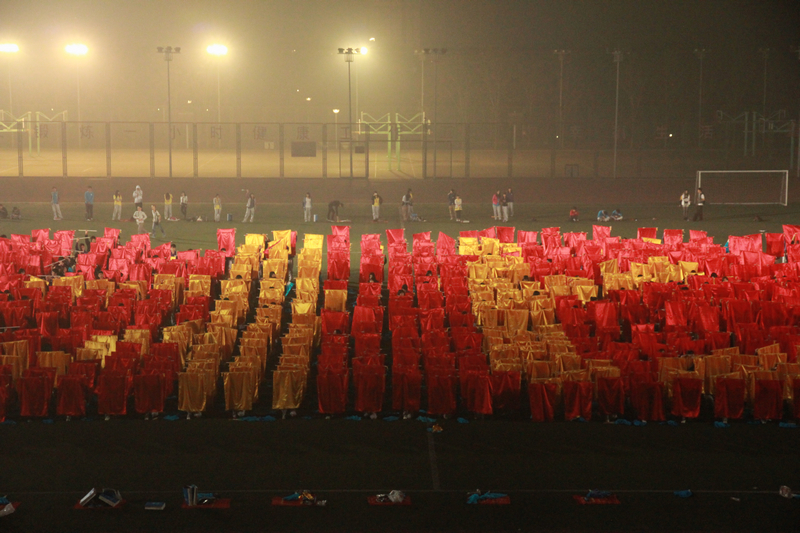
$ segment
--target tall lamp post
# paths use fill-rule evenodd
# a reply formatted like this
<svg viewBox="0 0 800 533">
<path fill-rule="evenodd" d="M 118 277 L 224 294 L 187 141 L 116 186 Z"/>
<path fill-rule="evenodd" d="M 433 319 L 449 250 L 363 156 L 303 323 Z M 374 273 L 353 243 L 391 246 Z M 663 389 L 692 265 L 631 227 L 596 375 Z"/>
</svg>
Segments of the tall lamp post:
<svg viewBox="0 0 800 533">
<path fill-rule="evenodd" d="M 565 55 L 571 52 L 567 50 L 560 49 L 553 52 L 558 56 L 559 62 L 559 102 L 558 125 L 558 132 L 559 146 L 563 148 L 563 77 L 564 59 Z"/>
<path fill-rule="evenodd" d="M 336 140 L 337 153 L 337 157 L 339 164 L 339 176 L 341 179 L 341 158 L 339 141 L 338 126 L 338 113 L 341 111 L 338 109 L 333 109 L 335 120 L 335 124 L 334 133 Z"/>
<path fill-rule="evenodd" d="M 179 54 L 182 49 L 179 47 L 166 46 L 168 47 L 157 47 L 157 53 L 162 54 L 167 64 L 168 106 L 167 104 L 168 114 L 168 141 L 169 163 L 169 177 L 171 178 L 173 173 L 172 154 L 172 133 L 171 110 L 171 91 L 170 68 L 170 64 L 172 60 L 172 53 Z"/>
<path fill-rule="evenodd" d="M 348 116 L 348 128 L 350 152 L 350 177 L 353 178 L 353 157 L 352 134 L 352 127 L 353 123 L 352 118 L 352 94 L 351 71 L 351 64 L 354 59 L 354 55 L 361 53 L 361 48 L 338 48 L 338 54 L 343 55 L 348 67 L 348 101 L 349 105 Z"/>
<path fill-rule="evenodd" d="M 80 77 L 80 62 L 76 60 L 76 71 L 77 93 L 77 107 L 78 125 L 79 129 L 78 134 L 79 147 L 81 146 L 82 138 L 80 127 L 81 119 Z M 76 57 L 85 56 L 88 52 L 88 47 L 83 44 L 73 43 L 65 46 L 65 52 Z"/>
<path fill-rule="evenodd" d="M 699 94 L 698 109 L 698 148 L 700 148 L 702 143 L 702 115 L 703 93 L 703 77 L 704 57 L 707 51 L 706 49 L 695 49 L 694 52 L 700 62 L 698 90 Z"/>
<path fill-rule="evenodd" d="M 12 120 L 14 119 L 13 110 L 12 85 L 11 66 L 10 54 L 17 53 L 19 49 L 18 45 L 10 43 L 0 44 L 0 53 L 8 54 L 8 60 L 7 64 L 8 68 L 8 82 L 9 104 L 9 113 L 11 116 Z"/>
<path fill-rule="evenodd" d="M 619 88 L 620 64 L 623 58 L 623 52 L 618 49 L 613 51 L 613 60 L 616 64 L 616 84 L 615 107 L 614 132 L 613 159 L 613 178 L 617 178 L 617 156 L 618 134 L 618 119 L 619 97 Z"/>
<path fill-rule="evenodd" d="M 218 144 L 221 149 L 221 114 L 220 69 L 220 62 L 218 58 L 217 63 L 217 103 L 218 127 L 220 128 L 220 132 L 218 136 Z M 213 56 L 219 58 L 227 54 L 228 50 L 226 46 L 221 44 L 212 44 L 207 47 L 207 52 Z"/>
</svg>

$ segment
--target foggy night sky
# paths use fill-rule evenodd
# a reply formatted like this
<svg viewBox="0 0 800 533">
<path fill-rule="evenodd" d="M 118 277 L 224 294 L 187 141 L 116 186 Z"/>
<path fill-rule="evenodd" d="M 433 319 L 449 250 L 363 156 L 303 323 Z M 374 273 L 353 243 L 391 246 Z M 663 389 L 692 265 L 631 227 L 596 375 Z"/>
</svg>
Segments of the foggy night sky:
<svg viewBox="0 0 800 533">
<path fill-rule="evenodd" d="M 438 67 L 438 110 L 443 121 L 505 121 L 510 113 L 551 124 L 558 99 L 558 61 L 552 50 L 562 48 L 572 51 L 565 62 L 565 115 L 573 122 L 606 120 L 613 109 L 614 65 L 609 52 L 618 46 L 627 53 L 621 69 L 622 120 L 634 114 L 643 120 L 697 120 L 698 61 L 692 50 L 706 47 L 704 83 L 708 112 L 762 110 L 763 60 L 758 48 L 772 48 L 768 62 L 768 110 L 785 109 L 794 117 L 800 104 L 800 60 L 789 49 L 800 44 L 800 3 L 793 1 L 648 1 L 322 0 L 227 1 L 127 0 L 5 0 L 0 3 L 0 42 L 17 42 L 21 53 L 0 58 L 0 108 L 8 109 L 8 73 L 10 69 L 15 112 L 69 110 L 72 121 L 76 118 L 76 68 L 81 79 L 81 107 L 84 120 L 159 121 L 166 101 L 166 65 L 155 46 L 182 46 L 172 63 L 173 121 L 216 121 L 217 60 L 206 53 L 206 45 L 218 42 L 227 45 L 230 52 L 219 62 L 223 121 L 333 121 L 332 108 L 347 110 L 347 67 L 336 48 L 367 45 L 371 51 L 353 63 L 353 107 L 358 76 L 360 109 L 377 116 L 391 111 L 410 115 L 419 111 L 421 62 L 413 50 L 423 47 L 448 48 Z M 433 64 L 425 66 L 425 107 L 430 116 L 433 97 Z M 62 49 L 70 42 L 84 42 L 90 49 L 86 58 L 69 57 Z"/>
</svg>

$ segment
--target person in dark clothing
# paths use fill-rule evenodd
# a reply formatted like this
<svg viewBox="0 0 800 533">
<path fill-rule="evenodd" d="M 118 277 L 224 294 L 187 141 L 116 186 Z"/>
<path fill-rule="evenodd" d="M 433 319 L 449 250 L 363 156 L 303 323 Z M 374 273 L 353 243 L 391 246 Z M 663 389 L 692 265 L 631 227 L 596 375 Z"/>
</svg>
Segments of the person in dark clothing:
<svg viewBox="0 0 800 533">
<path fill-rule="evenodd" d="M 327 220 L 333 222 L 339 222 L 339 215 L 338 211 L 340 207 L 344 207 L 344 204 L 340 200 L 336 200 L 329 202 L 328 207 Z"/>
<path fill-rule="evenodd" d="M 703 209 L 705 201 L 705 196 L 701 188 L 698 188 L 696 196 L 696 210 L 693 217 L 693 221 L 703 221 Z"/>
<path fill-rule="evenodd" d="M 4 205 L 0 204 L 0 219 L 7 219 L 8 217 L 8 212 Z"/>
</svg>

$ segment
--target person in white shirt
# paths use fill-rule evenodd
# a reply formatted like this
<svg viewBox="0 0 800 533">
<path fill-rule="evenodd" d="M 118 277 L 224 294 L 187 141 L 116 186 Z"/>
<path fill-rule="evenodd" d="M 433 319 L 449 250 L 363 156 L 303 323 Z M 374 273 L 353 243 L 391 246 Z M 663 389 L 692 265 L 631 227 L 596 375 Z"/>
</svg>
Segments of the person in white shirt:
<svg viewBox="0 0 800 533">
<path fill-rule="evenodd" d="M 137 211 L 133 213 L 133 217 L 137 224 L 137 233 L 139 234 L 144 233 L 144 223 L 147 218 L 146 213 L 142 209 L 142 205 L 137 205 Z"/>
<path fill-rule="evenodd" d="M 186 191 L 182 191 L 180 199 L 180 209 L 184 220 L 188 219 L 187 215 L 188 205 L 188 197 L 185 192 Z"/>
<path fill-rule="evenodd" d="M 246 204 L 246 210 L 243 222 L 247 222 L 249 216 L 249 222 L 252 223 L 254 219 L 254 215 L 255 211 L 256 203 L 255 195 L 251 193 L 248 189 L 246 192 L 247 197 Z"/>
<path fill-rule="evenodd" d="M 304 213 L 304 222 L 311 222 L 312 218 L 312 213 L 311 215 L 312 207 L 312 201 L 310 193 L 307 193 L 302 202 Z"/>
<path fill-rule="evenodd" d="M 683 214 L 683 219 L 688 222 L 689 216 L 689 210 L 691 203 L 691 199 L 690 195 L 686 189 L 682 194 L 680 198 L 680 204 L 682 208 Z"/>
<path fill-rule="evenodd" d="M 157 227 L 161 230 L 162 238 L 167 236 L 161 224 L 161 216 L 157 209 L 155 205 L 151 205 L 152 226 L 150 235 L 154 238 L 156 227 Z"/>
<path fill-rule="evenodd" d="M 133 200 L 136 208 L 141 208 L 143 204 L 143 192 L 139 185 L 137 185 L 133 193 Z"/>
</svg>

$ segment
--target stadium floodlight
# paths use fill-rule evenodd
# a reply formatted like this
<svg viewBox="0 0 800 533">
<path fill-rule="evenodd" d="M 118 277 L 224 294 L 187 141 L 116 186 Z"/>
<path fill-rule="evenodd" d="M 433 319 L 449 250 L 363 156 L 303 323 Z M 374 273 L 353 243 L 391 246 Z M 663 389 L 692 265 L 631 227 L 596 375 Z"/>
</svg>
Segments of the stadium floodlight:
<svg viewBox="0 0 800 533">
<path fill-rule="evenodd" d="M 227 55 L 228 49 L 225 45 L 219 44 L 212 44 L 207 47 L 207 52 L 212 55 L 219 56 Z"/>
<path fill-rule="evenodd" d="M 359 50 L 360 54 L 364 55 L 368 53 L 368 51 L 367 47 L 361 47 Z"/>
<path fill-rule="evenodd" d="M 13 108 L 12 85 L 11 66 L 10 55 L 9 60 L 7 64 L 8 68 L 8 81 L 9 103 L 9 113 L 13 120 Z M 0 45 L 0 52 L 8 54 L 18 53 L 19 49 L 18 45 L 11 43 L 4 43 Z"/>
<path fill-rule="evenodd" d="M 348 121 L 349 133 L 351 136 L 350 143 L 350 177 L 353 178 L 353 157 L 352 134 L 352 89 L 351 64 L 354 59 L 354 55 L 361 53 L 361 48 L 355 48 L 349 47 L 347 48 L 338 48 L 338 55 L 345 55 L 344 59 L 348 67 L 348 90 L 349 112 Z"/>
<path fill-rule="evenodd" d="M 65 46 L 66 53 L 73 55 L 82 56 L 88 54 L 88 48 L 85 44 L 72 43 L 74 44 L 69 44 Z"/>
<path fill-rule="evenodd" d="M 171 89 L 170 66 L 173 53 L 178 54 L 180 53 L 181 49 L 180 47 L 174 47 L 170 46 L 164 47 L 156 47 L 157 53 L 164 55 L 164 60 L 167 64 L 168 106 L 168 132 L 169 162 L 169 177 L 172 178 L 172 171 L 173 167 L 172 162 L 172 133 L 171 110 Z"/>
</svg>

